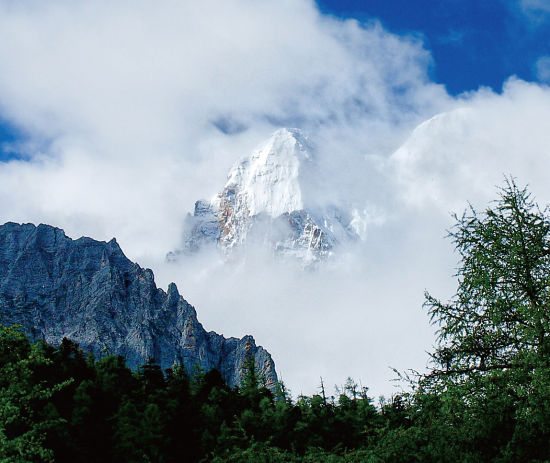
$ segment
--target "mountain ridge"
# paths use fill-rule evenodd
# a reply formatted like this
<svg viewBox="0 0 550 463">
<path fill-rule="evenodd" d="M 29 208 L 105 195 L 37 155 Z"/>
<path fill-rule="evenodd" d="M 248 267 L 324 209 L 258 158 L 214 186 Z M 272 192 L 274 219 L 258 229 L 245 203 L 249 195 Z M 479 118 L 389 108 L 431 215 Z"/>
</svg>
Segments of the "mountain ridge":
<svg viewBox="0 0 550 463">
<path fill-rule="evenodd" d="M 0 227 L 0 323 L 7 325 L 20 324 L 31 339 L 43 339 L 50 344 L 57 344 L 65 337 L 79 343 L 82 348 L 99 356 L 107 352 L 123 356 L 133 370 L 153 357 L 164 369 L 181 362 L 189 373 L 198 365 L 205 370 L 217 368 L 230 386 L 238 385 L 243 376 L 245 359 L 253 355 L 257 371 L 264 376 L 269 386 L 273 387 L 277 380 L 274 363 L 269 353 L 255 342 L 252 336 L 226 338 L 212 331 L 207 332 L 198 320 L 195 309 L 179 293 L 175 284 L 171 283 L 165 291 L 155 285 L 153 272 L 129 261 L 114 238 L 108 242 L 97 241 L 87 237 L 71 240 L 61 229 L 43 224 L 37 225 L 8 222 Z"/>
</svg>

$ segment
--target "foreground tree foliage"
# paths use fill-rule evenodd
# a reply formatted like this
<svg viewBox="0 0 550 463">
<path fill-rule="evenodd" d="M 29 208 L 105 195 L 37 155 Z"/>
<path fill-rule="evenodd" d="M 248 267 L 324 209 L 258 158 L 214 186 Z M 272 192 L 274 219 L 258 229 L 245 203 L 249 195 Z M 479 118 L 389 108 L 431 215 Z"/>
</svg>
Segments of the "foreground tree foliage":
<svg viewBox="0 0 550 463">
<path fill-rule="evenodd" d="M 461 258 L 457 295 L 446 305 L 427 294 L 426 304 L 432 320 L 439 325 L 439 345 L 433 355 L 434 367 L 430 374 L 420 380 L 414 402 L 419 407 L 433 407 L 438 414 L 439 434 L 444 433 L 450 452 L 448 461 L 454 461 L 458 451 L 463 455 L 463 461 L 538 461 L 546 460 L 550 454 L 550 225 L 547 211 L 542 212 L 531 199 L 526 189 L 519 189 L 511 179 L 500 192 L 500 199 L 481 215 L 472 209 L 459 218 L 451 235 Z M 465 430 L 458 436 L 453 428 Z"/>
<path fill-rule="evenodd" d="M 129 371 L 121 357 L 109 355 L 98 360 L 84 354 L 77 345 L 65 339 L 57 349 L 42 342 L 31 343 L 19 329 L 0 327 L 0 462 L 65 462 L 121 462 L 271 461 L 297 461 L 312 452 L 322 458 L 343 454 L 366 444 L 379 418 L 370 398 L 351 381 L 338 399 L 318 396 L 302 397 L 294 404 L 281 384 L 271 392 L 256 373 L 252 358 L 247 363 L 248 369 L 240 388 L 229 389 L 216 369 L 205 373 L 199 369 L 190 378 L 178 364 L 164 373 L 152 360 L 135 372 Z"/>
<path fill-rule="evenodd" d="M 443 304 L 427 294 L 427 303 L 431 317 L 441 325 L 440 336 L 440 346 L 433 356 L 437 366 L 434 375 L 457 378 L 525 367 L 547 366 L 550 352 L 549 324 L 550 282 L 550 225 L 548 219 L 531 200 L 527 191 L 518 189 L 514 183 L 509 183 L 502 192 L 500 201 L 481 216 L 472 210 L 460 218 L 451 236 L 461 257 L 462 264 L 458 270 L 459 284 L 456 297 L 448 304 Z"/>
<path fill-rule="evenodd" d="M 164 372 L 151 360 L 135 372 L 129 371 L 122 357 L 108 356 L 98 359 L 85 355 L 74 343 L 65 339 L 57 348 L 41 342 L 31 342 L 17 328 L 0 327 L 0 462 L 266 462 L 354 463 L 411 462 L 550 462 L 550 222 L 547 211 L 540 211 L 527 192 L 508 180 L 495 203 L 481 214 L 472 208 L 456 220 L 456 225 L 450 233 L 460 257 L 457 294 L 446 304 L 427 294 L 425 304 L 432 321 L 440 329 L 429 373 L 412 377 L 410 392 L 397 395 L 374 406 L 366 391 L 350 379 L 335 396 L 327 396 L 322 381 L 319 394 L 292 399 L 282 383 L 269 390 L 256 372 L 253 359 L 248 360 L 241 388 L 230 389 L 216 370 L 205 372 L 198 369 L 190 376 L 178 365 Z"/>
</svg>

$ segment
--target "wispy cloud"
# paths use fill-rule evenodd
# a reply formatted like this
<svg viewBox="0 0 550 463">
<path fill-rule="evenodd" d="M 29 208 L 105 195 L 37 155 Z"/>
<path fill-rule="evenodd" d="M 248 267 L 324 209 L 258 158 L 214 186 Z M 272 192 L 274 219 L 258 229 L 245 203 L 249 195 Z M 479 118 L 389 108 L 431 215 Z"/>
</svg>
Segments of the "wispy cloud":
<svg viewBox="0 0 550 463">
<path fill-rule="evenodd" d="M 465 30 L 450 30 L 447 34 L 439 37 L 438 38 L 439 43 L 449 45 L 458 45 L 462 44 L 467 33 Z"/>
<path fill-rule="evenodd" d="M 535 66 L 535 72 L 537 77 L 539 81 L 549 84 L 550 82 L 550 56 L 542 56 L 536 61 Z"/>
<path fill-rule="evenodd" d="M 550 13 L 550 2 L 547 0 L 521 0 L 520 2 L 522 7 L 525 11 L 538 12 Z"/>
<path fill-rule="evenodd" d="M 517 5 L 525 17 L 529 20 L 531 24 L 537 27 L 547 22 L 550 18 L 550 2 L 547 0 L 521 0 L 516 4 L 515 2 L 511 2 L 513 9 Z"/>
</svg>

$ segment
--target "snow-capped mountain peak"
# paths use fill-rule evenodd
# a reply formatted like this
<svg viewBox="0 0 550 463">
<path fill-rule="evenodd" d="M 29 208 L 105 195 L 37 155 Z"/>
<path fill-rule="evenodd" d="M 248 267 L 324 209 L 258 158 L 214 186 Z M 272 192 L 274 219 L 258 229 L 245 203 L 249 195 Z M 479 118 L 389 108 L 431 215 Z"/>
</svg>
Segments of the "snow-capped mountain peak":
<svg viewBox="0 0 550 463">
<path fill-rule="evenodd" d="M 311 161 L 311 155 L 309 146 L 305 137 L 298 129 L 280 129 L 274 133 L 272 137 L 251 155 L 243 158 L 231 169 L 224 190 L 240 192 L 242 204 L 251 216 L 263 213 L 275 218 L 286 212 L 304 209 L 302 193 L 300 185 L 300 173 Z"/>
<path fill-rule="evenodd" d="M 197 251 L 206 245 L 218 247 L 226 257 L 238 249 L 242 251 L 250 243 L 271 249 L 276 256 L 291 256 L 308 265 L 328 257 L 340 241 L 359 238 L 353 227 L 352 217 L 332 205 L 327 205 L 323 209 L 308 210 L 304 200 L 304 188 L 315 174 L 314 151 L 306 136 L 299 129 L 280 129 L 250 155 L 240 159 L 229 172 L 227 181 L 221 192 L 211 201 L 200 200 L 196 202 L 194 214 L 187 217 L 183 249 L 170 253 L 169 258 L 174 261 L 179 255 Z"/>
</svg>

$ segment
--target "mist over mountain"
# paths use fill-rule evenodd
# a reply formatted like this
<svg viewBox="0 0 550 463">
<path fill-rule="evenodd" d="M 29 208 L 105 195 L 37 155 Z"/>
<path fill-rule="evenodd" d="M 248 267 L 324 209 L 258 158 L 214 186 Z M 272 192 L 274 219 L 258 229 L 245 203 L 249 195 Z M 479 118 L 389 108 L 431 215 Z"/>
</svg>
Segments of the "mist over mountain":
<svg viewBox="0 0 550 463">
<path fill-rule="evenodd" d="M 348 211 L 332 203 L 321 204 L 315 196 L 322 196 L 318 190 L 324 186 L 319 181 L 314 149 L 307 137 L 299 130 L 283 128 L 275 132 L 259 149 L 237 161 L 229 172 L 225 186 L 212 200 L 197 200 L 193 215 L 186 216 L 182 249 L 176 250 L 167 256 L 170 261 L 175 261 L 183 255 L 199 252 L 203 247 L 216 247 L 224 258 L 234 260 L 245 255 L 250 245 L 262 247 L 276 258 L 293 258 L 306 267 L 325 260 L 335 252 L 339 244 L 360 239 L 362 226 L 357 210 Z"/>
<path fill-rule="evenodd" d="M 239 384 L 243 375 L 243 365 L 247 356 L 253 356 L 256 367 L 271 388 L 277 380 L 274 363 L 269 353 L 256 344 L 251 335 L 241 339 L 224 337 L 212 331 L 207 332 L 198 320 L 195 309 L 180 295 L 174 283 L 170 284 L 166 292 L 156 286 L 152 271 L 141 267 L 126 258 L 116 241 L 102 242 L 84 237 L 72 241 L 61 229 L 46 225 L 6 223 L 0 227 L 0 323 L 6 325 L 19 324 L 32 339 L 42 339 L 51 344 L 59 344 L 64 337 L 76 342 L 86 351 L 100 357 L 106 353 L 122 355 L 130 367 L 135 369 L 152 358 L 164 369 L 180 362 L 190 374 L 197 366 L 206 371 L 216 367 L 230 386 Z"/>
</svg>

